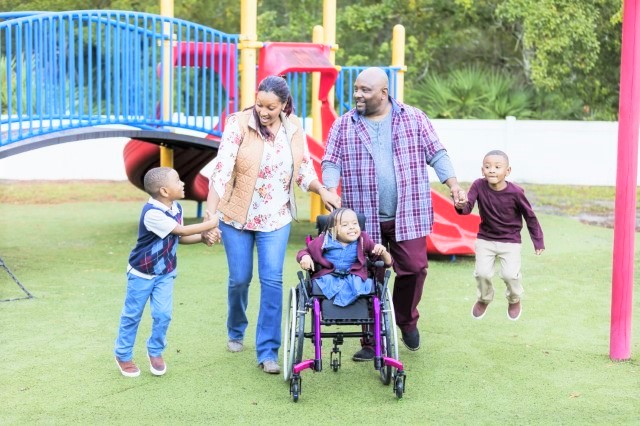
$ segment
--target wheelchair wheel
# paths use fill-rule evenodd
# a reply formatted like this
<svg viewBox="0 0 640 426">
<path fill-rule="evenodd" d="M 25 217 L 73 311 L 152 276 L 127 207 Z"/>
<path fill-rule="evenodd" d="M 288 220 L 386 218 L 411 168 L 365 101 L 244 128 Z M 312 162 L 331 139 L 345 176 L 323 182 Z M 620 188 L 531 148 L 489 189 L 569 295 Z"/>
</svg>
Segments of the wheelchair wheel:
<svg viewBox="0 0 640 426">
<path fill-rule="evenodd" d="M 400 399 L 402 398 L 405 390 L 405 386 L 404 375 L 400 375 L 395 378 L 394 389 L 396 396 L 399 400 Z"/>
<path fill-rule="evenodd" d="M 382 315 L 381 322 L 381 336 L 382 354 L 387 357 L 389 357 L 398 360 L 398 348 L 395 317 L 393 304 L 389 288 L 387 288 L 385 293 L 381 298 L 381 311 Z M 385 385 L 389 385 L 393 377 L 393 367 L 385 365 L 380 368 L 380 376 L 381 382 Z"/>
<path fill-rule="evenodd" d="M 283 375 L 285 382 L 291 378 L 293 371 L 293 366 L 302 360 L 302 356 L 304 340 L 305 312 L 305 302 L 301 296 L 298 288 L 291 288 L 289 298 L 289 303 L 287 311 L 287 315 L 284 340 L 284 351 L 283 353 L 284 359 Z"/>
<path fill-rule="evenodd" d="M 290 288 L 289 301 L 287 312 L 284 343 L 284 349 L 283 353 L 284 359 L 283 372 L 284 380 L 287 381 L 291 377 L 294 361 L 295 341 L 297 326 L 297 288 Z"/>
</svg>

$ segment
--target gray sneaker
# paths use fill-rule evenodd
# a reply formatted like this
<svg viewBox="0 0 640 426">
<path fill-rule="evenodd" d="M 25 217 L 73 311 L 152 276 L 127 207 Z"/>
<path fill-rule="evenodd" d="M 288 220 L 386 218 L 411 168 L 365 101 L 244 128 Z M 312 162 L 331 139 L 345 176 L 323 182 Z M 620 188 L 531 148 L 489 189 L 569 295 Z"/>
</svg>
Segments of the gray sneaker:
<svg viewBox="0 0 640 426">
<path fill-rule="evenodd" d="M 279 374 L 280 372 L 280 368 L 277 362 L 272 360 L 267 360 L 260 364 L 264 372 L 270 374 Z"/>
<path fill-rule="evenodd" d="M 240 352 L 244 349 L 242 340 L 228 340 L 227 345 L 227 349 L 231 352 Z"/>
</svg>

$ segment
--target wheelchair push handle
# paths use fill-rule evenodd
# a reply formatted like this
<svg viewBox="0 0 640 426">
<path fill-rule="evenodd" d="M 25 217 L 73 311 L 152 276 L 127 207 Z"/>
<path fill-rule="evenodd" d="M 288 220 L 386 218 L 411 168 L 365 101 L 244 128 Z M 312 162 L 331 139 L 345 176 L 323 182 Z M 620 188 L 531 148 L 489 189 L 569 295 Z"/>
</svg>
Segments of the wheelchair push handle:
<svg viewBox="0 0 640 426">
<path fill-rule="evenodd" d="M 385 264 L 383 260 L 372 261 L 368 259 L 367 261 L 369 267 L 380 268 L 385 268 Z"/>
</svg>

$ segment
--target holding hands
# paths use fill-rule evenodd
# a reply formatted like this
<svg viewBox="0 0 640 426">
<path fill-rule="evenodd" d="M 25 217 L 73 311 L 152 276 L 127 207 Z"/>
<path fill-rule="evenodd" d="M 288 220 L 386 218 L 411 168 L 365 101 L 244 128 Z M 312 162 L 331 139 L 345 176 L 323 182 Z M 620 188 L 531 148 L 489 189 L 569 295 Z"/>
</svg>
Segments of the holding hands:
<svg viewBox="0 0 640 426">
<path fill-rule="evenodd" d="M 466 192 L 458 185 L 452 185 L 450 189 L 452 198 L 454 203 L 454 206 L 459 209 L 464 207 L 468 201 Z"/>
<path fill-rule="evenodd" d="M 221 241 L 221 232 L 219 228 L 219 221 L 218 217 L 214 215 L 208 210 L 205 211 L 205 216 L 203 220 L 204 223 L 211 222 L 212 226 L 209 230 L 204 232 L 201 234 L 203 243 L 210 247 L 216 243 Z"/>
</svg>

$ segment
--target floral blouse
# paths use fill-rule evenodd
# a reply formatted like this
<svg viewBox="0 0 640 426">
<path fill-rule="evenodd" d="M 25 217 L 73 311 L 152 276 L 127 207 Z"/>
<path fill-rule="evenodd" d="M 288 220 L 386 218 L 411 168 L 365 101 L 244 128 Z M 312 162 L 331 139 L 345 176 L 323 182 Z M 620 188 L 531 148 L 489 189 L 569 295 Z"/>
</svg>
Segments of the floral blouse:
<svg viewBox="0 0 640 426">
<path fill-rule="evenodd" d="M 267 232 L 279 229 L 292 221 L 292 217 L 289 204 L 289 195 L 293 170 L 293 161 L 290 145 L 283 125 L 281 125 L 273 141 L 264 140 L 264 149 L 260 169 L 248 213 L 247 222 L 244 226 L 240 223 L 232 221 L 228 224 L 238 229 Z M 227 122 L 214 164 L 214 170 L 210 179 L 210 189 L 214 189 L 222 199 L 226 185 L 231 178 L 236 162 L 237 155 L 243 136 L 236 116 L 230 116 Z M 305 140 L 303 159 L 299 169 L 299 175 L 296 183 L 304 192 L 308 191 L 310 182 L 318 179 Z M 218 211 L 219 218 L 223 221 L 223 215 Z"/>
</svg>

